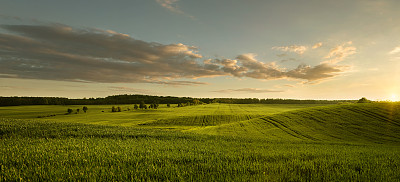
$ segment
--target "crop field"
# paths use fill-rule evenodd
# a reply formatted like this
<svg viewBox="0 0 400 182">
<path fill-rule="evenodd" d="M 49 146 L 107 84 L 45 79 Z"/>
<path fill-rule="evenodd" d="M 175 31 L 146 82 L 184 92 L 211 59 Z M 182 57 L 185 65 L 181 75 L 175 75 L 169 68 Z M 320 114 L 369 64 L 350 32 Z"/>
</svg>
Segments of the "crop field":
<svg viewBox="0 0 400 182">
<path fill-rule="evenodd" d="M 121 181 L 400 181 L 400 103 L 367 103 L 363 104 L 322 105 L 219 104 L 214 104 L 180 107 L 161 105 L 159 109 L 135 110 L 132 105 L 114 105 L 122 108 L 122 112 L 111 112 L 112 105 L 88 105 L 88 112 L 84 113 L 81 106 L 22 106 L 0 107 L 0 181 L 41 181 L 45 180 L 58 181 L 74 180 Z M 66 114 L 68 108 L 74 109 L 74 113 Z M 78 114 L 75 109 L 80 109 Z"/>
<path fill-rule="evenodd" d="M 49 106 L 20 106 L 0 107 L 1 118 L 21 119 L 50 120 L 64 122 L 121 126 L 129 126 L 146 125 L 173 126 L 192 125 L 196 126 L 202 124 L 203 120 L 206 121 L 206 125 L 214 125 L 222 123 L 238 121 L 242 119 L 246 120 L 266 115 L 278 113 L 302 108 L 319 106 L 310 104 L 298 105 L 286 105 L 278 104 L 274 105 L 246 104 L 210 104 L 206 105 L 200 105 L 193 107 L 180 107 L 172 106 L 169 108 L 165 105 L 160 105 L 159 109 L 134 110 L 132 105 L 114 105 L 121 108 L 123 112 L 111 112 L 112 105 L 89 105 L 87 113 L 83 113 L 81 105 L 63 106 L 59 105 Z M 68 108 L 73 109 L 73 113 L 68 115 L 66 114 Z M 76 109 L 80 109 L 80 113 L 76 114 Z"/>
</svg>

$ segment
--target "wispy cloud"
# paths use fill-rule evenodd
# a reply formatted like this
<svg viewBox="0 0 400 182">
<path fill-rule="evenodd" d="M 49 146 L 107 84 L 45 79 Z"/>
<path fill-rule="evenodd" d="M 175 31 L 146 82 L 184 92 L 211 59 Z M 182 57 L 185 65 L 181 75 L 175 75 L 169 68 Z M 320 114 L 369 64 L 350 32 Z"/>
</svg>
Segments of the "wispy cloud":
<svg viewBox="0 0 400 182">
<path fill-rule="evenodd" d="M 203 85 L 207 85 L 209 84 L 204 82 L 190 81 L 160 81 L 156 83 L 159 84 L 163 84 L 173 86 L 190 86 Z"/>
<path fill-rule="evenodd" d="M 163 7 L 173 12 L 181 14 L 184 14 L 184 12 L 179 9 L 176 4 L 177 1 L 178 3 L 178 0 L 156 0 L 156 2 L 160 4 Z"/>
<path fill-rule="evenodd" d="M 293 45 L 289 45 L 291 46 L 286 46 L 274 47 L 271 49 L 276 50 L 277 50 L 285 52 L 292 52 L 302 55 L 300 54 L 304 54 L 305 50 L 306 52 L 308 48 L 305 46 Z"/>
<path fill-rule="evenodd" d="M 349 41 L 341 45 L 336 46 L 335 48 L 331 49 L 327 56 L 324 57 L 325 59 L 329 59 L 325 62 L 330 63 L 337 63 L 342 61 L 349 56 L 355 54 L 357 49 L 355 48 L 357 47 L 351 46 L 353 42 Z"/>
<path fill-rule="evenodd" d="M 127 92 L 141 94 L 158 94 L 155 92 L 150 90 L 144 89 L 140 89 L 128 87 L 121 87 L 113 86 L 108 88 L 111 89 L 109 90 L 120 92 L 125 92 L 125 93 Z"/>
<path fill-rule="evenodd" d="M 314 44 L 312 47 L 312 49 L 316 49 L 322 46 L 323 45 L 322 42 L 321 42 Z"/>
<path fill-rule="evenodd" d="M 400 46 L 399 46 L 397 47 L 396 47 L 392 50 L 388 53 L 392 55 L 395 54 L 400 53 Z"/>
<path fill-rule="evenodd" d="M 178 6 L 177 3 L 180 0 L 157 0 L 155 1 L 163 7 L 167 9 L 172 12 L 183 15 L 187 16 L 193 19 L 194 19 L 194 17 L 190 15 L 189 15 L 181 10 Z"/>
<path fill-rule="evenodd" d="M 300 61 L 294 58 L 289 58 L 287 59 L 280 60 L 281 63 L 288 62 L 296 62 Z"/>
<path fill-rule="evenodd" d="M 0 89 L 14 90 L 23 89 L 32 89 L 30 88 L 25 87 L 13 86 L 0 86 Z"/>
<path fill-rule="evenodd" d="M 287 87 L 292 87 L 292 88 L 297 86 L 289 84 L 288 84 L 283 85 Z"/>
<path fill-rule="evenodd" d="M 285 92 L 282 90 L 273 90 L 267 89 L 251 88 L 244 88 L 240 89 L 232 89 L 218 90 L 213 92 L 228 93 L 236 92 L 251 93 L 263 93 L 280 92 Z"/>
<path fill-rule="evenodd" d="M 13 20 L 15 22 L 26 22 L 39 23 L 43 23 L 43 22 L 37 19 L 33 18 L 29 18 L 17 16 L 11 16 L 3 14 L 0 14 L 0 19 L 7 20 Z"/>
</svg>

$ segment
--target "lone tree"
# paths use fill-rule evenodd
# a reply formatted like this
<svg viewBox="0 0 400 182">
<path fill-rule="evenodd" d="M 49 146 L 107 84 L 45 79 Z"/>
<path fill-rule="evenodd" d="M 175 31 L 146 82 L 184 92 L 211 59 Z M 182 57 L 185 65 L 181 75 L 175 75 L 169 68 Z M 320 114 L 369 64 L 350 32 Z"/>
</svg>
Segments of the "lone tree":
<svg viewBox="0 0 400 182">
<path fill-rule="evenodd" d="M 88 109 L 86 106 L 83 106 L 82 110 L 86 113 Z"/>
<path fill-rule="evenodd" d="M 67 111 L 68 114 L 70 114 L 74 111 L 72 109 L 68 108 Z"/>
<path fill-rule="evenodd" d="M 367 103 L 372 102 L 364 97 L 360 98 L 362 99 L 359 99 L 357 103 Z"/>
<path fill-rule="evenodd" d="M 145 105 L 147 110 L 147 107 L 145 104 L 144 101 L 143 102 L 142 100 L 139 106 L 140 109 L 144 109 L 145 107 Z"/>
</svg>

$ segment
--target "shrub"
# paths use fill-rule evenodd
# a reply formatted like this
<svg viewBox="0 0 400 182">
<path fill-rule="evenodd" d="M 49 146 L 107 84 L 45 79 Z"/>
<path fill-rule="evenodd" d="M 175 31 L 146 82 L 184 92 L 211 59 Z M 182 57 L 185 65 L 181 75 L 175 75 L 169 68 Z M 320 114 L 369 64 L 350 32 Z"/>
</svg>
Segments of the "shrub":
<svg viewBox="0 0 400 182">
<path fill-rule="evenodd" d="M 372 102 L 364 97 L 360 98 L 362 99 L 359 99 L 357 103 L 367 103 Z"/>
<path fill-rule="evenodd" d="M 83 106 L 82 110 L 86 113 L 86 111 L 89 109 L 85 106 Z"/>
<path fill-rule="evenodd" d="M 70 114 L 74 111 L 72 109 L 68 108 L 67 111 L 68 114 Z"/>
</svg>

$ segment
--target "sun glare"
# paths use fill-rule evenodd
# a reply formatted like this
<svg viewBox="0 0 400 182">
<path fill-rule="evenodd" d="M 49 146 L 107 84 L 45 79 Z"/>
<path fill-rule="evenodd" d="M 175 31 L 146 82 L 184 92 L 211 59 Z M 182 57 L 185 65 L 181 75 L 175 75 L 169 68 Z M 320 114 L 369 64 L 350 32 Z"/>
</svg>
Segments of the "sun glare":
<svg viewBox="0 0 400 182">
<path fill-rule="evenodd" d="M 390 100 L 394 102 L 400 101 L 400 97 L 399 99 L 398 95 L 394 94 L 393 93 Z"/>
</svg>

